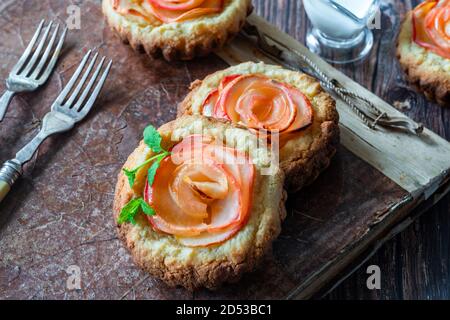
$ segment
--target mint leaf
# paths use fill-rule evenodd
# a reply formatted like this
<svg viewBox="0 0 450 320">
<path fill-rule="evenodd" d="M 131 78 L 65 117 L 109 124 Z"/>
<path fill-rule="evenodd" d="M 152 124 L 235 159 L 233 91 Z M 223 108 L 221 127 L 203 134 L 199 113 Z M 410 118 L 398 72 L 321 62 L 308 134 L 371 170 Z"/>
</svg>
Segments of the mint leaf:
<svg viewBox="0 0 450 320">
<path fill-rule="evenodd" d="M 132 200 L 124 207 L 122 209 L 118 219 L 118 223 L 121 224 L 125 222 L 131 222 L 132 224 L 136 224 L 135 217 L 138 212 L 141 205 L 141 202 L 142 198 L 138 198 Z"/>
<path fill-rule="evenodd" d="M 130 187 L 132 188 L 135 182 L 137 173 L 141 168 L 153 161 L 155 162 L 149 167 L 148 173 L 148 181 L 151 187 L 153 183 L 156 172 L 160 164 L 161 160 L 165 157 L 170 153 L 164 150 L 161 145 L 162 138 L 156 128 L 150 125 L 151 126 L 146 127 L 143 134 L 144 136 L 144 141 L 148 147 L 152 150 L 155 155 L 151 157 L 135 168 L 133 169 L 123 169 L 124 174 L 127 176 Z"/>
<path fill-rule="evenodd" d="M 158 157 L 155 161 L 151 166 L 148 171 L 148 182 L 149 186 L 152 186 L 154 181 L 154 180 L 157 170 L 159 167 L 162 160 L 165 156 L 163 153 L 164 157 Z"/>
<path fill-rule="evenodd" d="M 134 184 L 136 177 L 137 169 L 132 170 L 128 170 L 124 168 L 123 171 L 126 176 L 127 176 L 129 183 L 130 187 L 132 188 Z"/>
<path fill-rule="evenodd" d="M 129 222 L 136 225 L 135 216 L 139 213 L 139 209 L 141 209 L 144 214 L 154 216 L 156 213 L 152 207 L 146 203 L 146 201 L 142 198 L 136 198 L 127 203 L 127 205 L 122 209 L 120 214 L 119 216 L 118 223 L 121 224 L 125 222 Z"/>
<path fill-rule="evenodd" d="M 146 127 L 143 134 L 144 138 L 144 141 L 149 148 L 155 153 L 159 153 L 163 151 L 161 144 L 162 138 L 156 128 L 150 125 L 151 126 Z"/>
<path fill-rule="evenodd" d="M 142 210 L 144 214 L 152 216 L 156 215 L 156 213 L 154 209 L 144 200 L 142 199 L 141 203 L 140 204 Z"/>
<path fill-rule="evenodd" d="M 136 179 L 136 175 L 139 169 L 140 169 L 149 163 L 153 161 L 155 161 L 149 169 L 149 174 L 151 173 L 151 185 L 153 184 L 153 180 L 160 162 L 163 159 L 168 155 L 169 155 L 169 152 L 165 151 L 163 151 L 163 152 L 152 157 L 148 159 L 144 162 L 135 168 L 131 170 L 125 169 L 124 167 L 123 171 L 126 176 L 127 176 L 129 183 L 130 187 L 132 188 Z"/>
</svg>

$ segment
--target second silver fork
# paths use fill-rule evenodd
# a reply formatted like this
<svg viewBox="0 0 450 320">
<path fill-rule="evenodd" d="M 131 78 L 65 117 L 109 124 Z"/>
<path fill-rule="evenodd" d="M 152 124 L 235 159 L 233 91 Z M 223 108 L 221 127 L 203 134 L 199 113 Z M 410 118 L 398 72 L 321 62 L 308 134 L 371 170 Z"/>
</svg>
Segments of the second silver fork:
<svg viewBox="0 0 450 320">
<path fill-rule="evenodd" d="M 12 186 L 22 173 L 22 166 L 29 161 L 45 139 L 54 134 L 64 132 L 73 128 L 75 124 L 85 118 L 94 104 L 104 84 L 110 70 L 112 64 L 111 60 L 104 68 L 105 57 L 102 58 L 93 72 L 98 55 L 96 52 L 83 74 L 82 74 L 91 54 L 90 50 L 84 57 L 71 79 L 52 105 L 50 112 L 45 115 L 40 132 L 21 150 L 16 154 L 15 159 L 6 162 L 0 170 L 0 203 L 4 198 Z M 88 81 L 89 75 L 91 79 Z"/>
<path fill-rule="evenodd" d="M 2 122 L 8 107 L 15 94 L 19 92 L 33 91 L 46 82 L 54 68 L 58 59 L 67 31 L 66 27 L 55 46 L 55 42 L 60 28 L 57 24 L 46 46 L 46 43 L 51 31 L 53 23 L 51 21 L 47 26 L 41 39 L 34 50 L 33 50 L 42 32 L 45 21 L 42 19 L 33 37 L 19 60 L 13 68 L 6 81 L 6 85 L 7 89 L 0 99 L 0 122 Z"/>
</svg>

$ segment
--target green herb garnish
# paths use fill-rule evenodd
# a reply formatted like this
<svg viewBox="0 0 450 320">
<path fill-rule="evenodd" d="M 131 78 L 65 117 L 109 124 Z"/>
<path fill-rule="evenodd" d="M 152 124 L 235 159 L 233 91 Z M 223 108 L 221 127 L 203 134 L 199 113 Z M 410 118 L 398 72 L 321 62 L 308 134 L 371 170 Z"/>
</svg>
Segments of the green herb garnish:
<svg viewBox="0 0 450 320">
<path fill-rule="evenodd" d="M 148 159 L 137 167 L 132 169 L 123 169 L 124 174 L 127 176 L 130 186 L 132 188 L 136 179 L 136 175 L 139 170 L 140 169 L 153 161 L 154 161 L 148 172 L 148 180 L 150 185 L 153 185 L 154 177 L 161 161 L 163 159 L 170 153 L 162 148 L 161 145 L 162 138 L 156 128 L 150 125 L 144 129 L 144 141 L 146 144 L 156 155 Z"/>
<path fill-rule="evenodd" d="M 124 168 L 123 171 L 126 176 L 127 176 L 130 187 L 132 187 L 134 184 L 136 178 L 136 174 L 138 170 L 138 169 L 131 170 L 131 171 Z"/>
<path fill-rule="evenodd" d="M 157 169 L 158 169 L 163 158 L 164 157 L 159 157 L 161 158 L 156 159 L 151 166 L 148 171 L 148 182 L 149 186 L 152 186 L 153 184 Z"/>
<path fill-rule="evenodd" d="M 143 200 L 141 202 L 141 208 L 144 213 L 145 214 L 151 216 L 157 215 L 155 211 L 148 203 Z"/>
<path fill-rule="evenodd" d="M 124 174 L 127 176 L 129 183 L 130 187 L 132 188 L 134 184 L 136 177 L 137 172 L 143 167 L 150 163 L 154 161 L 148 172 L 148 178 L 150 186 L 153 184 L 154 178 L 156 171 L 159 166 L 160 162 L 167 156 L 171 153 L 165 151 L 161 153 L 151 157 L 141 164 L 133 169 L 129 170 L 127 169 L 123 169 Z"/>
<path fill-rule="evenodd" d="M 118 221 L 119 225 L 125 222 L 129 222 L 133 224 L 136 224 L 135 217 L 138 213 L 140 209 L 147 215 L 151 215 L 151 216 L 155 215 L 155 211 L 147 204 L 143 198 L 137 198 L 132 200 L 123 208 L 122 208 Z"/>
<path fill-rule="evenodd" d="M 146 127 L 143 134 L 144 138 L 144 141 L 148 147 L 150 147 L 154 153 L 159 153 L 163 151 L 164 151 L 161 145 L 162 138 L 157 130 L 157 129 L 152 126 L 147 126 L 149 127 Z"/>
<path fill-rule="evenodd" d="M 152 162 L 153 162 L 148 171 L 148 180 L 149 186 L 152 186 L 154 181 L 155 176 L 161 162 L 166 156 L 170 155 L 170 153 L 162 148 L 161 145 L 162 138 L 156 128 L 149 126 L 144 131 L 144 141 L 148 147 L 156 154 L 151 157 L 135 168 L 131 169 L 123 169 L 124 174 L 127 176 L 130 187 L 132 188 L 135 182 L 137 172 L 142 168 Z M 142 198 L 136 198 L 127 203 L 121 211 L 118 221 L 119 224 L 126 222 L 136 224 L 135 217 L 141 210 L 144 214 L 152 216 L 156 214 L 155 210 Z"/>
</svg>

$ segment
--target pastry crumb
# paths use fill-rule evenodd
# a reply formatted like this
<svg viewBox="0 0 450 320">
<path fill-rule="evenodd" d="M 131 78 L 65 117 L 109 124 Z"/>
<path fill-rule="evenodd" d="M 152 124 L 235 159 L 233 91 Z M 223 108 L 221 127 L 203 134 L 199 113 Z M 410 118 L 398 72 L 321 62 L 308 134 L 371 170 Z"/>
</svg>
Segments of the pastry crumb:
<svg viewBox="0 0 450 320">
<path fill-rule="evenodd" d="M 398 110 L 403 111 L 410 110 L 411 108 L 411 104 L 409 100 L 404 100 L 406 101 L 394 101 L 393 106 Z"/>
</svg>

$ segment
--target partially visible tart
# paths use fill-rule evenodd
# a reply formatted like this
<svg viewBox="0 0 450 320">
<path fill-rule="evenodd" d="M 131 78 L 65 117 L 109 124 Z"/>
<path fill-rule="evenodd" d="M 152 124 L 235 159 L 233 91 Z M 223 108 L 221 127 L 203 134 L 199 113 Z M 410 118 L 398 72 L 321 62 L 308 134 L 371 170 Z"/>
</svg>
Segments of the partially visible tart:
<svg viewBox="0 0 450 320">
<path fill-rule="evenodd" d="M 422 92 L 431 100 L 437 101 L 440 105 L 450 107 L 450 0 L 429 0 L 422 3 L 413 10 L 408 13 L 401 27 L 397 47 L 397 53 L 402 67 L 405 71 L 409 81 L 417 85 Z"/>
<path fill-rule="evenodd" d="M 168 0 L 102 0 L 103 12 L 109 24 L 119 35 L 123 41 L 130 44 L 133 49 L 138 50 L 142 49 L 149 55 L 153 57 L 163 56 L 167 60 L 187 60 L 206 55 L 213 50 L 221 47 L 235 35 L 239 32 L 252 8 L 251 0 L 181 0 L 176 2 Z"/>
<path fill-rule="evenodd" d="M 284 204 L 286 197 L 283 187 L 284 173 L 270 162 L 270 151 L 259 144 L 253 135 L 247 130 L 220 121 L 199 116 L 186 116 L 164 125 L 159 130 L 163 151 L 159 166 L 150 179 L 155 153 L 145 139 L 126 161 L 124 170 L 140 167 L 131 181 L 122 171 L 118 176 L 114 204 L 114 217 L 120 237 L 130 251 L 136 263 L 146 271 L 172 285 L 180 285 L 190 289 L 201 287 L 214 288 L 225 282 L 237 281 L 245 272 L 252 271 L 271 248 L 273 241 L 281 231 L 281 223 L 286 214 Z M 132 217 L 128 216 L 126 209 L 134 206 L 133 201 L 138 201 L 137 205 L 143 205 L 142 211 Z M 271 167 L 270 174 L 264 170 Z"/>
<path fill-rule="evenodd" d="M 262 63 L 247 62 L 212 74 L 201 81 L 197 80 L 191 86 L 191 92 L 179 106 L 178 115 L 192 114 L 219 118 L 249 128 L 251 132 L 260 136 L 262 130 L 279 133 L 279 157 L 280 165 L 286 175 L 285 185 L 288 192 L 292 193 L 313 182 L 316 178 L 329 164 L 336 151 L 339 140 L 338 114 L 335 106 L 335 102 L 329 94 L 324 91 L 317 80 L 305 74 Z"/>
</svg>

